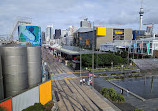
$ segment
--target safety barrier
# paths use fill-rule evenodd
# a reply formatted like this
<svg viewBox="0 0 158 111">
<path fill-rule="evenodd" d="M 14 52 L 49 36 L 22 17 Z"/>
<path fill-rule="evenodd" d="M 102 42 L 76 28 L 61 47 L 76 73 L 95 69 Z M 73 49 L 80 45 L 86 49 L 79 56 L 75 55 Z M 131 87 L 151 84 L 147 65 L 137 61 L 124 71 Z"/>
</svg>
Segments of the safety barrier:
<svg viewBox="0 0 158 111">
<path fill-rule="evenodd" d="M 51 85 L 51 80 L 48 81 L 43 83 L 42 83 L 35 87 L 27 90 L 13 97 L 7 98 L 1 101 L 0 102 L 0 107 L 4 109 L 6 109 L 6 111 L 20 111 L 32 105 L 34 105 L 34 103 L 42 103 L 40 104 L 44 105 L 50 101 L 52 100 L 52 94 L 51 90 L 52 92 Z"/>
</svg>

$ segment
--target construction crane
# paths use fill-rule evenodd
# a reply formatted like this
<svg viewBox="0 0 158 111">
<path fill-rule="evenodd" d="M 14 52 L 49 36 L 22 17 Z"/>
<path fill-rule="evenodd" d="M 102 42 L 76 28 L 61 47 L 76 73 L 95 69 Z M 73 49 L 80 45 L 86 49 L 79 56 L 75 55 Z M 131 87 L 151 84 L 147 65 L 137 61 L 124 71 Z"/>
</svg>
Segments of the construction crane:
<svg viewBox="0 0 158 111">
<path fill-rule="evenodd" d="M 18 17 L 15 25 L 12 32 L 11 31 L 10 37 L 10 41 L 14 41 L 14 35 L 20 23 L 21 24 L 31 24 L 32 22 L 32 18 L 26 17 Z"/>
</svg>

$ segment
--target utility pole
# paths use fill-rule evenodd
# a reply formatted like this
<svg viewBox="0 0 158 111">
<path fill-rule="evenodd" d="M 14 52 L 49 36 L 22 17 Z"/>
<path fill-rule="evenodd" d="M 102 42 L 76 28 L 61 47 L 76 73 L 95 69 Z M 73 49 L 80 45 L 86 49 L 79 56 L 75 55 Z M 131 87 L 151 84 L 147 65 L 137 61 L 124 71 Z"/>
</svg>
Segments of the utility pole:
<svg viewBox="0 0 158 111">
<path fill-rule="evenodd" d="M 80 49 L 80 79 L 82 79 L 82 74 L 81 76 L 82 70 L 82 59 L 81 48 Z"/>
<path fill-rule="evenodd" d="M 92 85 L 94 88 L 94 39 L 95 41 L 94 34 L 94 21 L 93 24 L 93 36 L 91 37 L 93 37 L 92 41 L 93 39 L 92 44 Z"/>
<path fill-rule="evenodd" d="M 81 76 L 82 70 L 82 60 L 81 47 L 81 39 L 82 41 L 81 37 L 79 38 L 80 42 L 80 46 L 79 44 L 80 48 L 80 81 L 82 78 L 82 74 Z"/>
</svg>

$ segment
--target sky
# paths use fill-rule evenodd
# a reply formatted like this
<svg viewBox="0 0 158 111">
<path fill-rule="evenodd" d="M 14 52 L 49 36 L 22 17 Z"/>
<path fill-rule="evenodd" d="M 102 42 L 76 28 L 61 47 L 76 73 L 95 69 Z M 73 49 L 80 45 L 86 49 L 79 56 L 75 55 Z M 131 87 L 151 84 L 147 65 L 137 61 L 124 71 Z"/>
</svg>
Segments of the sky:
<svg viewBox="0 0 158 111">
<path fill-rule="evenodd" d="M 41 26 L 42 31 L 45 31 L 47 25 L 51 25 L 53 24 L 54 29 L 65 29 L 69 27 L 71 25 L 79 27 L 80 21 L 84 19 L 84 18 L 88 18 L 89 21 L 94 22 L 94 25 L 98 26 L 115 27 L 121 27 L 126 28 L 139 29 L 139 12 L 141 5 L 141 0 L 0 0 L 0 35 L 6 34 L 10 34 L 12 31 L 16 23 L 17 17 L 28 17 L 32 18 L 32 24 L 36 25 Z M 158 24 L 158 0 L 144 0 L 143 3 L 143 7 L 145 12 L 143 18 L 143 23 L 151 23 Z M 158 25 L 154 25 L 154 31 L 158 33 Z M 143 29 L 147 28 L 143 25 Z"/>
</svg>

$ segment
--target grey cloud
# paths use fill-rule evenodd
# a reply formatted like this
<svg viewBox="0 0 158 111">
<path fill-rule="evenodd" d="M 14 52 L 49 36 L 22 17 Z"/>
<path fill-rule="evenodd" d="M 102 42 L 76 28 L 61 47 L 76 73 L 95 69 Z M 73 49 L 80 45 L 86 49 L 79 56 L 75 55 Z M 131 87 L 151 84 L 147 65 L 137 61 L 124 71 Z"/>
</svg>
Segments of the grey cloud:
<svg viewBox="0 0 158 111">
<path fill-rule="evenodd" d="M 96 25 L 100 24 L 100 23 L 105 25 L 108 24 L 139 24 L 139 14 L 138 14 L 140 6 L 140 1 L 142 0 L 7 0 L 3 1 L 1 0 L 0 3 L 0 25 L 1 25 L 0 29 L 2 34 L 7 32 L 8 33 L 9 33 L 9 29 L 12 29 L 14 23 L 15 23 L 17 15 L 18 16 L 25 16 L 32 17 L 33 19 L 33 23 L 40 25 L 42 28 L 42 30 L 45 30 L 46 25 L 50 24 L 54 24 L 54 28 L 66 28 L 70 25 L 79 25 L 80 19 L 81 21 L 84 17 L 88 17 L 90 21 L 94 21 Z M 158 11 L 158 6 L 157 8 L 158 1 L 156 0 L 144 0 L 143 6 L 145 11 L 146 11 L 144 15 L 144 21 L 142 22 L 152 22 L 157 23 L 158 17 L 157 13 Z"/>
</svg>

